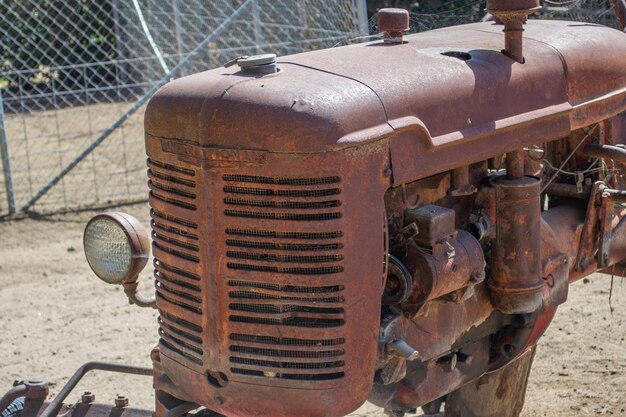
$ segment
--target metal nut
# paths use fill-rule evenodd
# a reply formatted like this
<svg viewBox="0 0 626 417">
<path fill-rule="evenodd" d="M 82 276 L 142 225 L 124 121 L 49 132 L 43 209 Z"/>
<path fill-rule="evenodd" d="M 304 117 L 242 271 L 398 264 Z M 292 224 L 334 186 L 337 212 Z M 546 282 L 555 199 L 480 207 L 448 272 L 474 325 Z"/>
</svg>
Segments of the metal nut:
<svg viewBox="0 0 626 417">
<path fill-rule="evenodd" d="M 81 402 L 86 404 L 91 403 L 95 401 L 95 394 L 91 393 L 93 392 L 86 391 L 82 394 L 81 398 Z"/>
<path fill-rule="evenodd" d="M 119 408 L 127 407 L 129 405 L 129 401 L 128 398 L 122 395 L 117 395 L 116 399 L 115 400 L 115 406 Z"/>
</svg>

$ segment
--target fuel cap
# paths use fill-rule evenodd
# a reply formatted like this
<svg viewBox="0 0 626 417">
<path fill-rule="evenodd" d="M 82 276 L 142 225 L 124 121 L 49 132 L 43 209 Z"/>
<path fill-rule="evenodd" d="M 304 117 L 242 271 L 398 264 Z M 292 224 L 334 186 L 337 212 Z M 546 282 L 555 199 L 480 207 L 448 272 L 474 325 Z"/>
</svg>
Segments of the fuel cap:
<svg viewBox="0 0 626 417">
<path fill-rule="evenodd" d="M 224 65 L 228 67 L 236 63 L 242 71 L 265 74 L 269 74 L 277 72 L 276 59 L 276 54 L 263 54 L 259 55 L 238 57 Z"/>
</svg>

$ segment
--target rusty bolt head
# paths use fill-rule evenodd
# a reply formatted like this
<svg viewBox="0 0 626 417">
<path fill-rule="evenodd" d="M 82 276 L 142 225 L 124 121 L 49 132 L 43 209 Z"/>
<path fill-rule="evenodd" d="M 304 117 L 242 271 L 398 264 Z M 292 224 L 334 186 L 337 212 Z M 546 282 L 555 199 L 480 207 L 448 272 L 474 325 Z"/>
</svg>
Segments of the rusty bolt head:
<svg viewBox="0 0 626 417">
<path fill-rule="evenodd" d="M 81 402 L 86 404 L 91 403 L 95 401 L 95 394 L 92 393 L 88 391 L 86 391 L 82 394 L 81 398 Z"/>
<path fill-rule="evenodd" d="M 115 406 L 119 408 L 127 407 L 129 405 L 129 401 L 127 397 L 118 394 L 116 398 L 115 399 Z"/>
<path fill-rule="evenodd" d="M 403 32 L 407 31 L 409 28 L 409 15 L 408 10 L 396 8 L 382 8 L 377 14 L 377 24 L 380 32 L 384 33 L 385 42 L 390 43 L 402 43 Z"/>
</svg>

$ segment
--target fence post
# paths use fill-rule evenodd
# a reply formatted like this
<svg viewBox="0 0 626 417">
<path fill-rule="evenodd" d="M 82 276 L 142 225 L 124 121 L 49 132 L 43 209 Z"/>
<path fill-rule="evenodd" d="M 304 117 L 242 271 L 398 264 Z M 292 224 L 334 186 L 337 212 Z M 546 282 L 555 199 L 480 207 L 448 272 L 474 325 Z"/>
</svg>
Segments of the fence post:
<svg viewBox="0 0 626 417">
<path fill-rule="evenodd" d="M 11 163 L 9 155 L 7 135 L 6 133 L 4 119 L 4 110 L 2 94 L 2 89 L 0 89 L 0 151 L 4 176 L 5 188 L 6 188 L 8 208 L 9 214 L 15 213 L 16 207 L 12 176 Z"/>
<path fill-rule="evenodd" d="M 126 37 L 123 31 L 123 26 L 126 24 L 123 13 L 120 9 L 120 0 L 112 0 L 112 6 L 114 25 L 116 58 L 118 93 L 123 99 L 135 98 L 136 94 L 135 87 L 131 87 L 129 68 L 126 43 Z"/>
<path fill-rule="evenodd" d="M 257 54 L 263 53 L 261 46 L 265 44 L 263 30 L 261 22 L 261 16 L 260 12 L 259 1 L 255 0 L 253 7 L 254 23 L 255 39 Z"/>
<path fill-rule="evenodd" d="M 362 35 L 369 35 L 369 21 L 367 7 L 367 0 L 356 0 L 357 13 L 359 26 L 360 31 Z"/>
</svg>

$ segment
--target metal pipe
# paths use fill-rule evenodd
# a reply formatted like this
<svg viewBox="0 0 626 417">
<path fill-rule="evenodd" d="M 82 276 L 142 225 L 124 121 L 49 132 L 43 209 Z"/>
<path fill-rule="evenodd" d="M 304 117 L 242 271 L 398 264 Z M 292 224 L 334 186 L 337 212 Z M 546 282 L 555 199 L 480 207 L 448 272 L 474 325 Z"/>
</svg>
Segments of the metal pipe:
<svg viewBox="0 0 626 417">
<path fill-rule="evenodd" d="M 582 190 L 581 188 L 580 192 L 576 184 L 555 183 L 551 183 L 546 187 L 545 191 L 548 195 L 560 197 L 573 198 L 589 198 L 591 192 L 592 186 L 590 185 L 583 185 Z"/>
<path fill-rule="evenodd" d="M 610 189 L 606 188 L 602 193 L 602 197 L 605 198 L 609 198 L 612 202 L 617 203 L 626 203 L 626 191 L 620 190 Z"/>
<path fill-rule="evenodd" d="M 614 161 L 626 164 L 626 149 L 621 147 L 610 145 L 588 144 L 583 148 L 583 152 L 589 156 L 597 158 L 610 159 L 614 160 Z"/>
<path fill-rule="evenodd" d="M 505 159 L 507 178 L 510 179 L 518 179 L 524 176 L 524 150 L 516 150 L 510 152 L 506 154 L 506 161 Z"/>
<path fill-rule="evenodd" d="M 517 62 L 524 63 L 523 50 L 523 34 L 524 28 L 523 26 L 529 15 L 541 7 L 539 0 L 487 0 L 487 11 L 504 24 L 505 46 L 504 53 Z"/>
<path fill-rule="evenodd" d="M 453 174 L 453 185 L 455 189 L 459 189 L 469 183 L 469 166 L 462 166 L 454 169 Z"/>
<path fill-rule="evenodd" d="M 7 138 L 4 120 L 4 111 L 2 95 L 2 91 L 0 88 L 0 155 L 2 162 L 4 177 L 5 187 L 7 195 L 8 212 L 11 214 L 15 212 L 16 208 L 14 187 L 13 186 L 11 163 L 8 146 L 8 140 Z"/>
<path fill-rule="evenodd" d="M 52 417 L 56 415 L 62 406 L 63 402 L 68 396 L 87 372 L 95 370 L 99 370 L 106 371 L 138 375 L 153 376 L 153 369 L 129 365 L 116 364 L 104 362 L 88 362 L 80 367 L 59 392 L 57 396 L 52 400 L 40 415 L 39 417 Z"/>
<path fill-rule="evenodd" d="M 149 297 L 142 294 L 138 288 L 138 282 L 136 280 L 123 284 L 124 291 L 128 298 L 131 303 L 139 307 L 156 308 L 156 297 Z"/>
<path fill-rule="evenodd" d="M 519 63 L 524 63 L 523 48 L 523 35 L 524 29 L 523 25 L 524 23 L 522 19 L 508 19 L 504 20 L 505 48 L 505 54 Z"/>
<path fill-rule="evenodd" d="M 367 7 L 367 0 L 355 0 L 356 5 L 359 28 L 362 35 L 369 35 L 369 21 Z"/>
<path fill-rule="evenodd" d="M 139 0 L 132 0 L 134 7 L 142 28 L 148 42 L 156 56 L 159 63 L 165 73 L 169 73 L 170 71 L 168 66 L 164 59 L 162 54 L 155 42 L 151 34 L 138 1 Z"/>
<path fill-rule="evenodd" d="M 255 0 L 253 7 L 253 21 L 255 37 L 255 41 L 257 54 L 262 54 L 262 45 L 265 45 L 263 30 L 263 26 L 261 20 L 261 15 L 260 11 L 259 0 Z"/>
<path fill-rule="evenodd" d="M 243 13 L 254 0 L 247 0 L 232 14 L 212 33 L 196 46 L 190 53 L 165 75 L 150 89 L 125 113 L 112 125 L 106 130 L 84 150 L 58 174 L 49 181 L 39 192 L 23 205 L 19 207 L 19 211 L 24 211 L 28 209 L 40 199 L 66 175 L 72 170 L 84 159 L 90 154 L 120 126 L 146 103 L 159 89 L 170 81 L 174 75 L 197 55 L 210 43 L 224 32 L 236 19 L 240 17 Z"/>
</svg>

